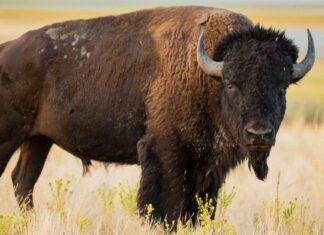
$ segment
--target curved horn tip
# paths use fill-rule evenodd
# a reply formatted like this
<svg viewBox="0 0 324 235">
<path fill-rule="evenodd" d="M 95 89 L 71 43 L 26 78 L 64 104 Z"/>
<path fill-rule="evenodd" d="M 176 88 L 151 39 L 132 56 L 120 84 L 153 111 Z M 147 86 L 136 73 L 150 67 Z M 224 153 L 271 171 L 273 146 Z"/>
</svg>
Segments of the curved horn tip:
<svg viewBox="0 0 324 235">
<path fill-rule="evenodd" d="M 315 48 L 313 38 L 311 33 L 309 29 L 307 27 L 308 41 L 308 45 L 307 52 L 305 57 L 300 63 L 296 64 L 294 64 L 293 78 L 298 80 L 303 77 L 306 73 L 310 71 L 315 61 Z"/>
<path fill-rule="evenodd" d="M 312 45 L 312 49 L 314 49 L 314 41 L 310 30 L 307 28 L 308 42 L 308 44 Z"/>
</svg>

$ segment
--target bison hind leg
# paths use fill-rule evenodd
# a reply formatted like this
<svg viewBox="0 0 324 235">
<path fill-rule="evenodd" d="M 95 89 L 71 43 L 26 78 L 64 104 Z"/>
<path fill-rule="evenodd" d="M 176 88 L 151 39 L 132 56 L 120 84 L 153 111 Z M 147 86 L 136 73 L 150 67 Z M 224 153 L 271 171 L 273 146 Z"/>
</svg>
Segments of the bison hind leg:
<svg viewBox="0 0 324 235">
<path fill-rule="evenodd" d="M 22 134 L 15 136 L 13 139 L 4 141 L 1 143 L 0 144 L 0 178 L 3 173 L 10 159 L 14 153 L 24 140 L 24 135 Z"/>
<path fill-rule="evenodd" d="M 32 194 L 34 186 L 42 170 L 47 156 L 50 149 L 52 145 L 52 141 L 46 137 L 42 136 L 35 136 L 25 141 L 22 145 L 20 149 L 21 150 L 18 162 L 12 173 L 12 178 L 13 184 L 15 188 L 15 195 L 18 202 L 22 210 L 29 210 L 33 208 L 33 201 Z"/>
<path fill-rule="evenodd" d="M 142 139 L 138 141 L 137 146 L 138 160 L 141 166 L 142 171 L 142 175 L 138 195 L 138 205 L 139 211 L 141 216 L 147 216 L 149 212 L 148 209 L 148 205 L 153 205 L 153 211 L 149 215 L 151 220 L 159 221 L 163 220 L 164 213 L 160 206 L 159 199 L 160 201 L 160 191 L 161 191 L 159 183 L 160 173 L 160 168 L 159 163 L 157 158 L 151 149 L 153 140 L 153 136 L 146 135 Z"/>
</svg>

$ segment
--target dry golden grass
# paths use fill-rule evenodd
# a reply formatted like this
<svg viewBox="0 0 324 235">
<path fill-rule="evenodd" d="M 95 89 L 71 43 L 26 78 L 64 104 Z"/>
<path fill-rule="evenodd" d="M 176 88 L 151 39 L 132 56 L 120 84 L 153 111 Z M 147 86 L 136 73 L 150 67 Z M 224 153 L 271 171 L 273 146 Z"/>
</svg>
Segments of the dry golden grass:
<svg viewBox="0 0 324 235">
<path fill-rule="evenodd" d="M 35 195 L 36 207 L 32 216 L 26 217 L 21 217 L 13 193 L 10 174 L 17 160 L 16 156 L 11 160 L 3 176 L 0 180 L 0 228 L 6 224 L 11 227 L 6 229 L 6 233 L 13 234 L 133 234 L 163 234 L 160 227 L 150 227 L 147 221 L 138 218 L 133 210 L 134 204 L 134 192 L 127 193 L 127 186 L 121 197 L 117 192 L 113 200 L 108 194 L 116 191 L 108 191 L 114 188 L 120 188 L 119 184 L 128 185 L 132 188 L 138 182 L 140 175 L 140 169 L 136 166 L 109 166 L 108 172 L 102 167 L 95 167 L 90 175 L 82 177 L 82 173 L 80 161 L 55 146 L 51 152 L 42 174 L 36 186 Z M 296 122 L 292 124 L 283 126 L 277 137 L 277 143 L 270 156 L 269 161 L 270 172 L 265 182 L 260 181 L 249 171 L 246 162 L 232 172 L 226 180 L 226 189 L 229 193 L 234 186 L 236 194 L 222 217 L 228 222 L 223 226 L 220 234 L 322 234 L 324 230 L 324 147 L 324 126 L 307 126 L 302 122 Z M 289 207 L 289 201 L 297 205 L 292 217 L 287 219 L 284 215 Z M 195 234 L 207 234 L 211 231 L 198 227 L 197 231 L 185 230 Z M 278 203 L 276 202 L 277 192 L 277 178 L 280 171 L 280 178 Z M 281 207 L 276 218 L 276 206 L 279 202 Z M 71 180 L 70 185 L 64 190 L 66 180 Z M 61 183 L 55 183 L 55 179 L 64 178 Z M 61 190 L 56 188 L 62 183 Z M 218 216 L 217 221 L 223 219 Z M 51 181 L 53 186 L 48 186 Z"/>
</svg>

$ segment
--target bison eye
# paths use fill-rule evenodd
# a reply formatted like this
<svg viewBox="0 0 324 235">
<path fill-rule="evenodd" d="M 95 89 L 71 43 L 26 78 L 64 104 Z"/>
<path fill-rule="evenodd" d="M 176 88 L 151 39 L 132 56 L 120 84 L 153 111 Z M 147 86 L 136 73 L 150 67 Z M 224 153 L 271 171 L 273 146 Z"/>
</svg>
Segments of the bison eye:
<svg viewBox="0 0 324 235">
<path fill-rule="evenodd" d="M 227 84 L 226 86 L 228 90 L 229 88 L 229 90 L 233 88 L 234 87 L 230 84 Z"/>
<path fill-rule="evenodd" d="M 236 90 L 236 85 L 228 81 L 225 81 L 224 84 L 224 88 L 229 91 L 232 92 L 235 90 Z"/>
</svg>

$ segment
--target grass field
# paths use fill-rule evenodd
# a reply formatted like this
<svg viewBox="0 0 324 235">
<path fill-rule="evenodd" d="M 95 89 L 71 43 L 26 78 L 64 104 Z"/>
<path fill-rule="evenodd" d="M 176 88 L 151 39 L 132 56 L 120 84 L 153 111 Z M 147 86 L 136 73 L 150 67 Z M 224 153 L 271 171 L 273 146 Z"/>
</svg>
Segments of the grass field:
<svg viewBox="0 0 324 235">
<path fill-rule="evenodd" d="M 324 111 L 324 60 L 317 60 L 314 68 L 299 85 L 291 87 L 288 92 L 288 109 L 285 121 L 277 137 L 277 143 L 269 158 L 269 175 L 265 182 L 258 181 L 254 175 L 249 171 L 246 162 L 234 170 L 227 179 L 224 192 L 220 195 L 216 221 L 208 221 L 208 207 L 201 205 L 200 210 L 200 225 L 195 231 L 189 226 L 179 227 L 179 234 L 324 234 L 324 125 L 322 125 L 322 115 Z M 91 174 L 82 178 L 82 162 L 55 146 L 51 152 L 42 174 L 35 188 L 35 210 L 29 214 L 24 215 L 20 213 L 14 197 L 10 174 L 17 161 L 17 154 L 11 160 L 4 174 L 0 179 L 0 235 L 17 234 L 163 234 L 161 226 L 153 227 L 144 219 L 138 218 L 135 209 L 136 190 L 141 170 L 136 166 L 109 166 L 107 170 L 99 165 L 93 168 Z M 123 8 L 93 10 L 31 9 L 0 8 L 0 42 L 13 39 L 25 32 L 53 22 L 71 19 L 84 18 L 127 12 L 132 8 Z M 235 11 L 244 13 L 256 22 L 279 27 L 324 27 L 323 7 L 266 7 L 229 6 Z"/>
<path fill-rule="evenodd" d="M 324 234 L 324 190 L 323 186 L 324 176 L 324 126 L 305 126 L 303 122 L 296 122 L 282 128 L 277 137 L 277 143 L 269 158 L 269 175 L 265 182 L 260 181 L 249 171 L 246 162 L 234 170 L 227 179 L 225 187 L 227 192 L 219 198 L 218 213 L 215 221 L 209 221 L 206 217 L 207 211 L 202 207 L 201 225 L 195 232 L 192 228 L 181 227 L 178 234 L 211 234 L 214 230 L 218 234 Z M 138 218 L 135 211 L 136 185 L 140 176 L 140 169 L 136 166 L 119 167 L 115 166 L 109 166 L 108 173 L 104 167 L 93 168 L 91 174 L 82 178 L 82 168 L 79 160 L 57 148 L 53 148 L 35 190 L 36 210 L 29 215 L 22 216 L 19 212 L 13 193 L 10 173 L 17 160 L 16 156 L 12 159 L 3 176 L 0 180 L 0 234 L 140 234 L 163 234 L 161 226 L 151 228 L 146 220 Z M 280 175 L 278 186 L 278 173 Z"/>
</svg>

